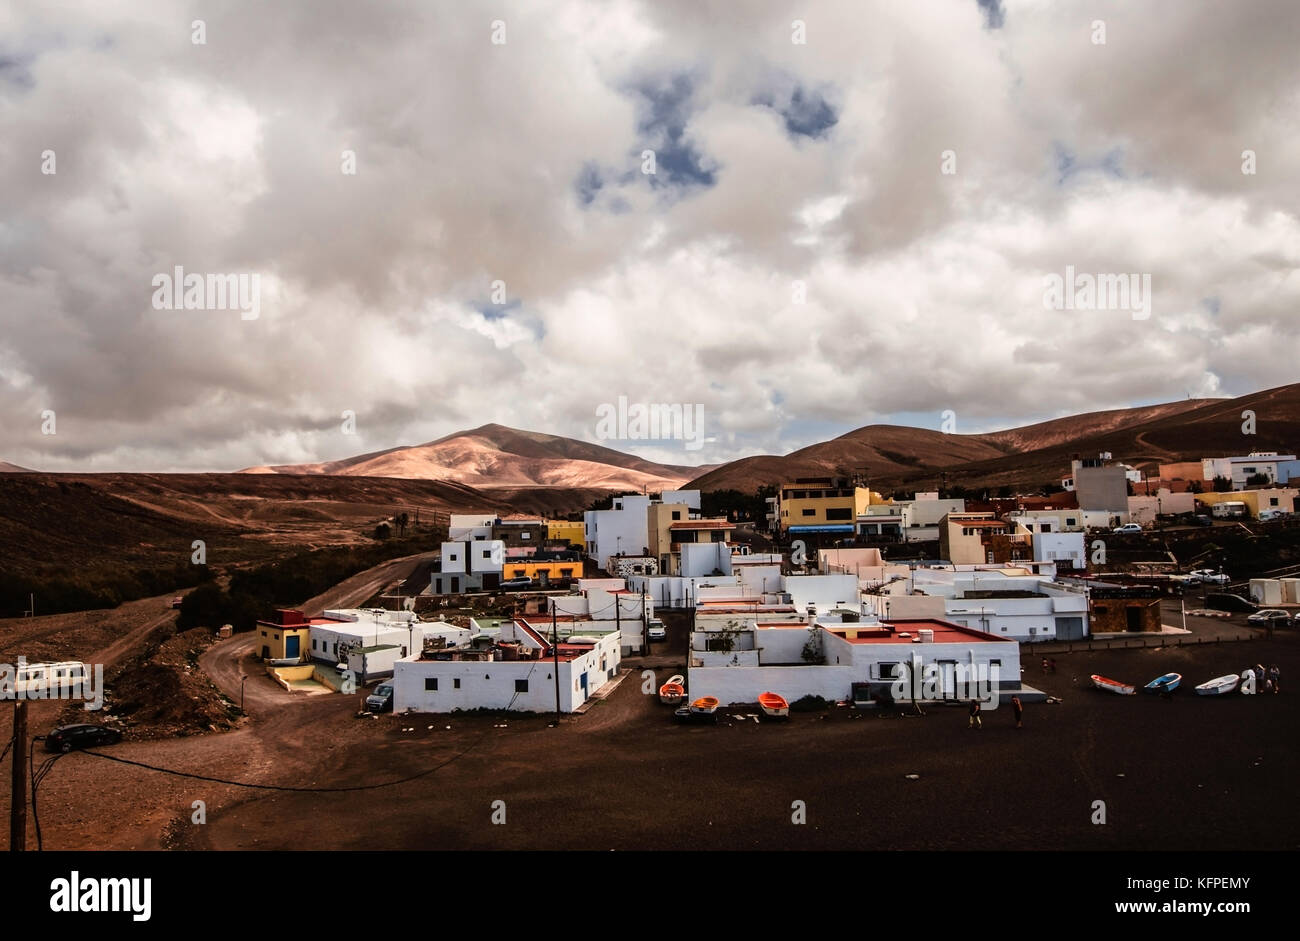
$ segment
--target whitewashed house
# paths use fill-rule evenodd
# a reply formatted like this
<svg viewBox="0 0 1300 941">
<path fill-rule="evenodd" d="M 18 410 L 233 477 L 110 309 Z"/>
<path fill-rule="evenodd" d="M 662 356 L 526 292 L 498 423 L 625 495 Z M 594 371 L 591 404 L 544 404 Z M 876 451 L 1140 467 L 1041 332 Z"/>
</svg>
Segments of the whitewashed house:
<svg viewBox="0 0 1300 941">
<path fill-rule="evenodd" d="M 560 712 L 574 712 L 592 693 L 617 676 L 620 660 L 620 638 L 617 630 L 608 629 L 608 622 L 556 620 L 557 644 L 551 644 L 549 624 L 519 619 L 501 622 L 495 637 L 481 631 L 463 645 L 419 650 L 396 662 L 393 675 L 394 711 L 439 713 L 478 709 L 547 712 L 555 711 L 558 697 Z"/>
</svg>

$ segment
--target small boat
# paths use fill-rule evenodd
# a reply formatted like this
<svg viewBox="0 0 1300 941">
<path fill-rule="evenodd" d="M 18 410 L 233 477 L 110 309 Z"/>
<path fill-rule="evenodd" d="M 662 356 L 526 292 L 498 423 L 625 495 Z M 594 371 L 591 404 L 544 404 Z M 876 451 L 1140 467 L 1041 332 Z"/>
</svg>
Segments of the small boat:
<svg viewBox="0 0 1300 941">
<path fill-rule="evenodd" d="M 685 699 L 685 684 L 684 677 L 680 675 L 673 675 L 659 688 L 659 696 L 661 703 L 676 706 L 680 705 Z"/>
<path fill-rule="evenodd" d="M 762 692 L 758 698 L 758 702 L 764 714 L 770 718 L 789 718 L 789 705 L 785 698 L 773 692 Z"/>
<path fill-rule="evenodd" d="M 711 714 L 715 712 L 719 704 L 719 700 L 716 697 L 706 696 L 698 698 L 691 703 L 689 708 L 693 712 Z"/>
<path fill-rule="evenodd" d="M 1135 689 L 1132 685 L 1126 684 L 1116 680 L 1097 675 L 1092 675 L 1091 679 L 1095 687 L 1098 689 L 1120 695 L 1134 695 Z"/>
<path fill-rule="evenodd" d="M 1197 686 L 1195 690 L 1198 695 L 1207 696 L 1229 694 L 1235 690 L 1240 679 L 1237 674 L 1228 674 L 1210 680 Z"/>
<path fill-rule="evenodd" d="M 1144 688 L 1150 692 L 1173 692 L 1179 687 L 1182 678 L 1180 674 L 1171 672 L 1163 675 L 1148 683 Z"/>
</svg>

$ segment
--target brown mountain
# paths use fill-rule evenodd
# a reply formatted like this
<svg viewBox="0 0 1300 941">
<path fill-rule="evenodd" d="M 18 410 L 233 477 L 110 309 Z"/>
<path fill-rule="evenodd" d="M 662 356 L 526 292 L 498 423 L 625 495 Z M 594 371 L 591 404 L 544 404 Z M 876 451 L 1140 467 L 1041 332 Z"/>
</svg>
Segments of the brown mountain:
<svg viewBox="0 0 1300 941">
<path fill-rule="evenodd" d="M 31 472 L 27 469 L 4 461 L 0 461 L 0 473 L 24 473 Z"/>
<path fill-rule="evenodd" d="M 1071 456 L 1111 452 L 1116 459 L 1153 472 L 1159 463 L 1271 450 L 1293 453 L 1300 444 L 1300 383 L 1228 399 L 1200 399 L 1082 414 L 991 433 L 973 435 L 947 434 L 932 430 L 888 425 L 870 425 L 783 456 L 766 455 L 744 458 L 718 467 L 694 479 L 689 486 L 704 490 L 735 489 L 750 493 L 759 486 L 809 476 L 864 474 L 874 489 L 934 489 L 941 481 L 970 488 L 1001 486 L 1036 487 L 1067 475 Z M 1243 434 L 1243 411 L 1255 413 L 1255 434 Z"/>
<path fill-rule="evenodd" d="M 559 487 L 616 489 L 627 491 L 674 489 L 708 468 L 658 464 L 605 447 L 558 436 L 517 430 L 494 423 L 419 445 L 395 448 L 325 463 L 247 468 L 242 473 L 384 477 L 412 479 L 436 479 L 482 488 Z"/>
</svg>

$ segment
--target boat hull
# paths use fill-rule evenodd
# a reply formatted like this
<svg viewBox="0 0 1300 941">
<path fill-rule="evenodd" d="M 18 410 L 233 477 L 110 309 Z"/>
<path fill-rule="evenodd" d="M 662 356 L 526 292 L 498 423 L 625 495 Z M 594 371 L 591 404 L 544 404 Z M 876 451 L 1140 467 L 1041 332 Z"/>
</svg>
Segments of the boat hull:
<svg viewBox="0 0 1300 941">
<path fill-rule="evenodd" d="M 789 717 L 789 706 L 787 700 L 775 693 L 762 693 L 758 699 L 759 705 L 766 717 L 776 719 Z"/>
<path fill-rule="evenodd" d="M 693 712 L 708 714 L 716 712 L 719 702 L 716 698 L 710 697 L 702 697 L 695 700 L 690 704 L 689 709 Z"/>
<path fill-rule="evenodd" d="M 1235 691 L 1240 680 L 1237 675 L 1227 675 L 1210 680 L 1197 686 L 1195 690 L 1198 696 L 1218 696 L 1230 694 Z"/>
<path fill-rule="evenodd" d="M 1119 695 L 1133 695 L 1136 689 L 1131 685 L 1125 684 L 1119 681 L 1111 679 L 1098 675 L 1092 675 L 1091 678 L 1093 684 L 1097 689 Z"/>
<path fill-rule="evenodd" d="M 1181 683 L 1182 678 L 1180 674 L 1174 673 L 1170 673 L 1157 678 L 1149 683 L 1144 687 L 1147 691 L 1155 693 L 1164 692 L 1172 692 L 1178 689 Z"/>
</svg>

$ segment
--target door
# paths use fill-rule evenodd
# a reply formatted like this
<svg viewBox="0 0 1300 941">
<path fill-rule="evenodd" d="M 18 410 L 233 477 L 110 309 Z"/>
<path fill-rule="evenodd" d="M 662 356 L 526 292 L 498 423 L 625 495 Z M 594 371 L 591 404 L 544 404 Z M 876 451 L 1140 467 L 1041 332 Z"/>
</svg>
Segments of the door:
<svg viewBox="0 0 1300 941">
<path fill-rule="evenodd" d="M 588 672 L 582 672 L 580 679 L 580 684 L 582 695 L 582 699 L 585 701 L 588 695 Z"/>
<path fill-rule="evenodd" d="M 286 654 L 286 658 L 295 659 L 299 658 L 300 654 L 300 637 L 295 634 L 286 636 L 286 645 L 285 650 Z"/>
<path fill-rule="evenodd" d="M 1083 617 L 1057 617 L 1055 621 L 1056 627 L 1056 639 L 1067 641 L 1080 640 L 1084 638 Z"/>
</svg>

